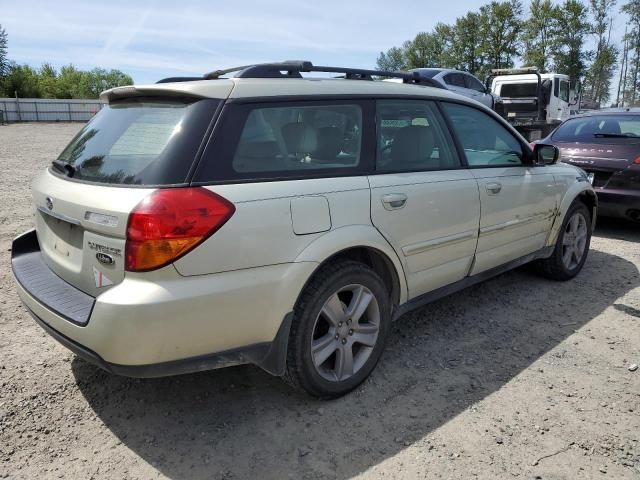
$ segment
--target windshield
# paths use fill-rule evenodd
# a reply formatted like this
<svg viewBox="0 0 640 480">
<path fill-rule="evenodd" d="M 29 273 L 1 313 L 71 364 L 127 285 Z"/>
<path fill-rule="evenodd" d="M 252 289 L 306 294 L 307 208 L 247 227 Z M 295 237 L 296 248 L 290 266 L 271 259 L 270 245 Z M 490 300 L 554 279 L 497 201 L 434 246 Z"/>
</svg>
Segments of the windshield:
<svg viewBox="0 0 640 480">
<path fill-rule="evenodd" d="M 530 82 L 528 83 L 507 83 L 502 85 L 500 92 L 500 97 L 515 98 L 520 98 L 537 97 L 537 82 Z"/>
<path fill-rule="evenodd" d="M 640 140 L 640 115 L 595 115 L 591 116 L 571 119 L 559 126 L 552 136 L 553 141 L 597 143 L 638 143 Z"/>
<path fill-rule="evenodd" d="M 73 178 L 102 183 L 117 184 L 164 185 L 184 183 L 210 121 L 218 101 L 214 100 L 193 100 L 140 98 L 116 102 L 105 106 L 76 136 L 53 164 Z"/>
</svg>

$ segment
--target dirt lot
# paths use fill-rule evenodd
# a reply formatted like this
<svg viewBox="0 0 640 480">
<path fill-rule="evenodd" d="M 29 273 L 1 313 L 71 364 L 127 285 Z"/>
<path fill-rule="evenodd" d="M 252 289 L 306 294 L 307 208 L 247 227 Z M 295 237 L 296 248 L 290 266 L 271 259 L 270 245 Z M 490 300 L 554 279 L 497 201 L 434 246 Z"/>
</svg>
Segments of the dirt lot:
<svg viewBox="0 0 640 480">
<path fill-rule="evenodd" d="M 559 284 L 544 280 L 524 268 L 454 295 L 407 316 L 396 324 L 386 353 L 372 377 L 354 393 L 334 402 L 321 402 L 292 391 L 278 379 L 250 366 L 164 379 L 138 380 L 111 376 L 82 361 L 51 339 L 34 323 L 17 298 L 10 271 L 9 252 L 12 237 L 31 227 L 29 180 L 55 156 L 80 126 L 64 124 L 0 126 L 0 469 L 0 478 L 161 478 L 184 479 L 448 478 L 533 479 L 640 478 L 640 369 L 632 373 L 628 365 L 640 362 L 640 227 L 604 220 L 598 228 L 585 269 L 574 281 Z"/>
</svg>

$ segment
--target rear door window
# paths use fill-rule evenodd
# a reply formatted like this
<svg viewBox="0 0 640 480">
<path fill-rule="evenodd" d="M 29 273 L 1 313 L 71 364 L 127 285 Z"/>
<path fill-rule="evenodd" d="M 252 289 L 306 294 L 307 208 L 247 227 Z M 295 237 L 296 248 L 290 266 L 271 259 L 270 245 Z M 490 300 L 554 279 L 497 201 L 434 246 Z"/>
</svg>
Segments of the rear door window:
<svg viewBox="0 0 640 480">
<path fill-rule="evenodd" d="M 454 148 L 441 119 L 438 111 L 433 102 L 418 100 L 379 100 L 377 104 L 377 149 L 376 170 L 384 172 L 443 170 L 459 168 L 460 164 Z"/>
<path fill-rule="evenodd" d="M 220 128 L 215 132 L 214 141 L 208 147 L 194 180 L 200 183 L 222 180 L 243 179 L 265 179 L 287 177 L 321 176 L 349 174 L 363 170 L 363 140 L 367 126 L 372 120 L 366 118 L 370 108 L 363 102 L 280 102 L 269 104 L 230 104 L 226 107 Z"/>
<path fill-rule="evenodd" d="M 570 91 L 569 82 L 565 80 L 560 80 L 559 85 L 559 98 L 565 102 L 569 102 Z"/>
<path fill-rule="evenodd" d="M 465 74 L 464 76 L 465 84 L 466 88 L 474 90 L 480 92 L 484 93 L 485 92 L 485 88 L 483 84 L 477 79 L 471 75 Z"/>
<path fill-rule="evenodd" d="M 184 183 L 218 105 L 220 101 L 211 99 L 193 99 L 187 100 L 155 98 L 151 99 L 140 98 L 114 102 L 106 106 L 81 130 L 60 155 L 55 167 L 62 170 L 61 165 L 67 165 L 73 179 L 99 183 L 135 185 L 168 185 Z"/>
</svg>

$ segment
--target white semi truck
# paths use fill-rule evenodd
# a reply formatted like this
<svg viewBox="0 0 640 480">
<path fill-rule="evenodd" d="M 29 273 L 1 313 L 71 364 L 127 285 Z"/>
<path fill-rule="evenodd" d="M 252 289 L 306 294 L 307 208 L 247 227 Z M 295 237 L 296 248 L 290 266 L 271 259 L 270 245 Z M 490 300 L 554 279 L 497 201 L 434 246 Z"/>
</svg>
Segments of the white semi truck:
<svg viewBox="0 0 640 480">
<path fill-rule="evenodd" d="M 493 69 L 486 81 L 487 87 L 496 95 L 502 99 L 502 115 L 508 121 L 530 141 L 546 137 L 552 130 L 569 116 L 571 107 L 577 103 L 576 95 L 572 92 L 568 75 L 553 73 L 540 74 L 534 66 L 514 69 Z"/>
</svg>

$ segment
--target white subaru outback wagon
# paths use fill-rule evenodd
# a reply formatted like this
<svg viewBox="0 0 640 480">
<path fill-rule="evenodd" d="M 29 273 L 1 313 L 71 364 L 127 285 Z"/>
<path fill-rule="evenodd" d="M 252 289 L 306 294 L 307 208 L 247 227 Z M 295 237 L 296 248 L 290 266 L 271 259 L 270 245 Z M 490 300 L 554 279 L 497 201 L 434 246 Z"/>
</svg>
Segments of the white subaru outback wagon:
<svg viewBox="0 0 640 480">
<path fill-rule="evenodd" d="M 586 259 L 596 212 L 596 197 L 582 170 L 557 162 L 557 148 L 546 145 L 531 146 L 501 118 L 479 103 L 436 87 L 414 74 L 320 67 L 307 62 L 283 62 L 213 72 L 202 77 L 167 79 L 153 85 L 114 88 L 101 94 L 107 104 L 34 182 L 35 229 L 14 239 L 12 265 L 20 297 L 39 325 L 79 356 L 115 374 L 142 377 L 173 375 L 251 362 L 318 397 L 336 397 L 353 389 L 371 373 L 380 357 L 393 320 L 413 308 L 533 260 L 548 277 L 567 281 L 580 271 Z M 340 73 L 341 78 L 303 78 L 302 72 Z M 404 83 L 372 81 L 374 75 L 403 78 Z"/>
</svg>

